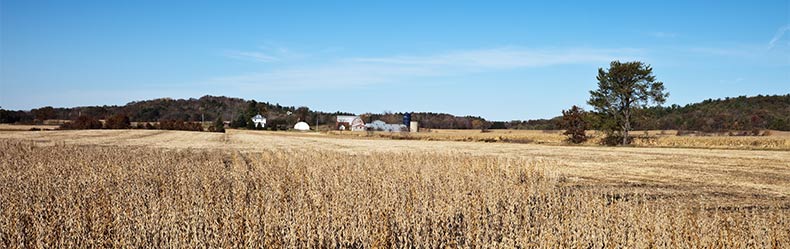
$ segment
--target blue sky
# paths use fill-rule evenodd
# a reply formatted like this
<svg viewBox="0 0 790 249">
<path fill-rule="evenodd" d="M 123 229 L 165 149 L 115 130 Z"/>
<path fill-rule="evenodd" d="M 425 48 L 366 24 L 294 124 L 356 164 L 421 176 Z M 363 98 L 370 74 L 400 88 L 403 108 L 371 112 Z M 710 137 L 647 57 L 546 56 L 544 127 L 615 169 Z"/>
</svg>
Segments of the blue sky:
<svg viewBox="0 0 790 249">
<path fill-rule="evenodd" d="M 671 95 L 666 104 L 685 104 L 729 96 L 790 93 L 790 1 L 512 1 L 439 1 L 433 3 L 398 1 L 343 1 L 339 3 L 288 1 L 273 2 L 261 1 L 28 1 L 0 0 L 0 106 L 7 109 L 27 109 L 44 106 L 122 105 L 130 101 L 164 97 L 183 98 L 222 95 L 308 107 L 322 111 L 379 112 L 427 111 L 480 116 L 495 120 L 551 118 L 572 105 L 586 105 L 589 90 L 595 89 L 597 69 L 614 60 L 640 60 L 650 64 Z"/>
</svg>

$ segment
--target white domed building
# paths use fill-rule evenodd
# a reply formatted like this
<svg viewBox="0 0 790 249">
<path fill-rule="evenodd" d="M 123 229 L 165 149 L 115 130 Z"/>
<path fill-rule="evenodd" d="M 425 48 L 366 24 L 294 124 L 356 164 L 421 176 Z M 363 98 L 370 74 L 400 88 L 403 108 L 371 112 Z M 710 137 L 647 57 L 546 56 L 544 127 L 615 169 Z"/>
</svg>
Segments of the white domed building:
<svg viewBox="0 0 790 249">
<path fill-rule="evenodd" d="M 295 130 L 304 131 L 309 131 L 310 129 L 310 125 L 305 122 L 299 122 L 295 124 L 294 128 Z"/>
</svg>

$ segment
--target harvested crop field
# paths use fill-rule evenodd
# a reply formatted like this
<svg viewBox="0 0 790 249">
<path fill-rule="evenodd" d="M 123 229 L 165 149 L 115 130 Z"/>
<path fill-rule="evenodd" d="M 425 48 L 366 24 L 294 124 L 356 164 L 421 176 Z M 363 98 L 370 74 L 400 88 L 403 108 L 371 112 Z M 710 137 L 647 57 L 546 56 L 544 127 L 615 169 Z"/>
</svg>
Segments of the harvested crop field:
<svg viewBox="0 0 790 249">
<path fill-rule="evenodd" d="M 635 137 L 631 145 L 635 147 L 680 148 L 723 149 L 779 150 L 790 151 L 790 133 L 782 131 L 766 130 L 758 132 L 764 136 L 730 136 L 725 133 L 677 136 L 677 131 L 671 130 L 654 130 L 650 131 L 633 131 L 632 133 Z M 483 132 L 479 130 L 458 130 L 434 129 L 427 132 L 411 133 L 374 132 L 370 133 L 365 132 L 329 131 L 328 134 L 339 137 L 368 139 L 377 138 L 400 140 L 452 141 L 473 142 L 519 143 L 526 144 L 561 145 L 567 144 L 561 130 L 491 130 Z M 589 145 L 598 146 L 605 134 L 597 131 L 588 131 L 586 135 L 590 138 L 582 145 Z"/>
<path fill-rule="evenodd" d="M 569 146 L 551 146 L 531 144 L 367 139 L 352 139 L 322 134 L 280 133 L 231 130 L 226 134 L 172 131 L 128 130 L 92 130 L 88 131 L 0 131 L 0 204 L 0 245 L 7 247 L 81 247 L 92 246 L 227 247 L 447 247 L 488 245 L 502 247 L 600 247 L 604 246 L 649 247 L 788 247 L 790 230 L 790 151 Z"/>
</svg>

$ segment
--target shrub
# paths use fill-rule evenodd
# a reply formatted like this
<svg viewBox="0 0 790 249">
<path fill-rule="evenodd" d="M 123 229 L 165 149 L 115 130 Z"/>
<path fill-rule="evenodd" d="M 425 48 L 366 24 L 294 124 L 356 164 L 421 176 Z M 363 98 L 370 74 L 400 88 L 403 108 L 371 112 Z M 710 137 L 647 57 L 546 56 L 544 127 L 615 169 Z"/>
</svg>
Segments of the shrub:
<svg viewBox="0 0 790 249">
<path fill-rule="evenodd" d="M 567 141 L 573 143 L 577 144 L 585 142 L 587 140 L 586 131 L 588 125 L 586 121 L 584 120 L 585 112 L 583 109 L 578 107 L 574 105 L 571 109 L 562 111 L 563 115 L 562 120 L 562 128 L 566 130 L 563 134 L 568 136 Z"/>
<path fill-rule="evenodd" d="M 159 129 L 168 130 L 176 130 L 197 131 L 203 131 L 203 127 L 200 123 L 186 122 L 182 120 L 162 120 L 164 121 L 160 121 L 159 128 Z"/>
<path fill-rule="evenodd" d="M 210 127 L 210 131 L 215 132 L 220 132 L 224 133 L 225 132 L 224 123 L 221 118 L 221 116 L 217 118 L 212 127 Z"/>
<path fill-rule="evenodd" d="M 97 119 L 97 118 L 89 116 L 80 116 L 71 122 L 62 124 L 60 126 L 61 129 L 101 129 L 103 126 L 102 122 Z"/>
<path fill-rule="evenodd" d="M 231 121 L 230 126 L 232 128 L 242 128 L 246 126 L 247 122 L 245 116 L 240 114 L 241 115 L 237 115 L 235 119 Z"/>
<path fill-rule="evenodd" d="M 108 118 L 105 122 L 104 127 L 108 129 L 127 129 L 131 128 L 131 123 L 129 117 L 123 114 L 117 114 Z"/>
</svg>

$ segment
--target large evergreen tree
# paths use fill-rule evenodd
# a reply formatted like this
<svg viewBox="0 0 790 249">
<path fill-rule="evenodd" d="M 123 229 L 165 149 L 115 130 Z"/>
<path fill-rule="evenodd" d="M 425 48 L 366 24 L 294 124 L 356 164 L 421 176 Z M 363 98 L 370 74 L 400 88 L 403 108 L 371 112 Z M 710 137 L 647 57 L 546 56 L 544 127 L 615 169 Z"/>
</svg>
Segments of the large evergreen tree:
<svg viewBox="0 0 790 249">
<path fill-rule="evenodd" d="M 665 102 L 669 94 L 664 92 L 664 87 L 663 82 L 657 81 L 653 74 L 651 66 L 638 61 L 621 63 L 620 61 L 611 61 L 609 70 L 599 69 L 597 78 L 598 82 L 598 89 L 590 91 L 591 97 L 588 102 L 604 119 L 606 123 L 614 123 L 618 127 L 622 137 L 622 144 L 627 144 L 629 140 L 628 133 L 631 129 L 631 118 L 636 109 L 644 108 L 652 104 L 661 104 Z M 614 131 L 610 129 L 610 134 Z"/>
</svg>

